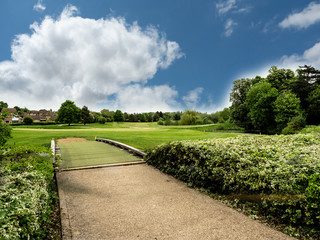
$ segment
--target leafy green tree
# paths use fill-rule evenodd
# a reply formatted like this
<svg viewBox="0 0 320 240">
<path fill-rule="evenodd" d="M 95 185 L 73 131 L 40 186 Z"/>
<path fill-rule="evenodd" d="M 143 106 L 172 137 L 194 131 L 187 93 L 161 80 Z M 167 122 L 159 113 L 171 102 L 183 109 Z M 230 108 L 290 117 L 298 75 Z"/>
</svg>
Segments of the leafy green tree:
<svg viewBox="0 0 320 240">
<path fill-rule="evenodd" d="M 271 133 L 276 130 L 275 125 L 275 117 L 273 107 L 273 103 L 278 95 L 278 90 L 272 87 L 270 83 L 266 82 L 261 82 L 256 84 L 248 91 L 246 99 L 246 105 L 249 110 L 249 117 L 251 118 L 254 129 L 258 130 L 261 132 Z"/>
<path fill-rule="evenodd" d="M 103 109 L 102 111 L 101 109 L 101 114 L 105 119 L 106 117 L 106 121 L 109 122 L 113 122 L 114 120 L 114 111 L 110 111 L 107 109 Z"/>
<path fill-rule="evenodd" d="M 295 75 L 293 71 L 289 69 L 279 69 L 275 66 L 272 66 L 269 71 L 269 73 L 267 77 L 266 76 L 266 81 L 270 83 L 272 87 L 277 89 L 280 91 L 287 90 L 292 84 L 296 79 L 295 80 Z"/>
<path fill-rule="evenodd" d="M 252 124 L 251 125 L 251 120 L 248 114 L 249 114 L 249 110 L 245 102 L 246 102 L 247 94 L 253 84 L 252 79 L 241 79 L 233 82 L 233 86 L 232 90 L 230 94 L 230 100 L 232 104 L 230 108 L 230 121 L 241 127 L 245 127 L 246 129 L 250 129 Z M 218 122 L 219 118 L 218 113 L 217 116 L 214 116 L 213 122 Z"/>
<path fill-rule="evenodd" d="M 220 122 L 225 122 L 229 120 L 230 116 L 230 109 L 228 108 L 224 108 L 223 110 L 219 112 L 219 116 Z"/>
<path fill-rule="evenodd" d="M 16 106 L 14 106 L 14 107 L 19 115 L 22 113 L 22 109 L 20 107 Z"/>
<path fill-rule="evenodd" d="M 0 146 L 3 146 L 11 136 L 11 127 L 7 124 L 3 123 L 1 117 L 0 119 Z"/>
<path fill-rule="evenodd" d="M 308 116 L 307 120 L 309 124 L 313 124 L 316 125 L 320 124 L 320 84 L 316 89 L 311 92 L 310 93 L 307 99 L 307 101 L 309 104 L 307 111 L 308 115 Z"/>
<path fill-rule="evenodd" d="M 8 108 L 8 104 L 2 101 L 0 101 L 0 113 L 3 109 Z"/>
<path fill-rule="evenodd" d="M 101 115 L 98 119 L 98 122 L 101 124 L 105 124 L 106 120 L 106 118 L 102 116 Z"/>
<path fill-rule="evenodd" d="M 301 115 L 302 113 L 300 106 L 300 99 L 296 97 L 295 93 L 285 91 L 281 93 L 280 93 L 276 100 L 275 100 L 274 104 L 275 120 L 277 124 L 279 132 L 287 126 L 287 125 L 292 119 L 294 117 Z"/>
<path fill-rule="evenodd" d="M 116 110 L 116 113 L 115 111 L 113 118 L 114 116 L 114 121 L 119 122 L 123 122 L 124 120 L 124 116 L 121 110 Z"/>
<path fill-rule="evenodd" d="M 66 123 L 70 126 L 71 123 L 79 122 L 80 118 L 81 110 L 75 105 L 73 101 L 67 100 L 63 103 L 62 103 L 60 108 L 58 111 L 58 116 L 56 120 L 57 122 Z"/>
<path fill-rule="evenodd" d="M 27 125 L 31 125 L 33 122 L 33 118 L 29 116 L 27 116 L 23 118 L 23 123 Z"/>
<path fill-rule="evenodd" d="M 188 110 L 187 110 L 182 114 L 181 119 L 180 121 L 182 125 L 195 125 L 197 121 L 198 119 L 199 121 L 199 116 L 198 116 L 196 111 Z"/>
<path fill-rule="evenodd" d="M 92 119 L 90 113 L 90 112 L 87 106 L 83 106 L 81 110 L 81 120 L 84 125 L 86 125 L 86 123 L 90 123 Z"/>
<path fill-rule="evenodd" d="M 292 87 L 293 92 L 300 98 L 302 110 L 303 110 L 307 111 L 310 102 L 308 100 L 310 93 L 316 89 L 320 84 L 320 70 L 318 70 L 310 66 L 304 65 L 306 66 L 300 66 L 297 70 L 297 74 L 298 74 L 297 78 L 295 82 L 293 82 Z"/>
</svg>

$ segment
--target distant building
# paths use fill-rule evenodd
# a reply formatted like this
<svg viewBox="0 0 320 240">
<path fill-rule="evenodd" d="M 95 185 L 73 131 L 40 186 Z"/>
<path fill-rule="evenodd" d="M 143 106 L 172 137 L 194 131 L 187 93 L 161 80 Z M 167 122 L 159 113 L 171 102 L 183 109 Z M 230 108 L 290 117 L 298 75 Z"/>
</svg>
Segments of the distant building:
<svg viewBox="0 0 320 240">
<path fill-rule="evenodd" d="M 4 122 L 9 124 L 16 123 L 22 123 L 24 117 L 29 116 L 33 119 L 34 122 L 40 122 L 55 121 L 55 120 L 57 117 L 57 112 L 50 110 L 40 109 L 42 110 L 32 110 L 28 112 L 26 112 L 18 113 L 16 109 L 14 108 L 7 108 L 2 110 L 2 113 L 7 112 L 9 112 L 9 114 L 4 120 Z"/>
</svg>

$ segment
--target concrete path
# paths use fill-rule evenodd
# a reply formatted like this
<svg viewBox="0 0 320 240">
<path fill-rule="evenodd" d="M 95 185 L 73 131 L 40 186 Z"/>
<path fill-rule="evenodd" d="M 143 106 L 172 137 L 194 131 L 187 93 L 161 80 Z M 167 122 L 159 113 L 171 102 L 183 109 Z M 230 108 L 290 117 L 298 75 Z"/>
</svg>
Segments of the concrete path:
<svg viewBox="0 0 320 240">
<path fill-rule="evenodd" d="M 68 239 L 172 239 L 211 239 L 215 240 L 270 239 L 278 240 L 291 238 L 279 232 L 273 230 L 235 211 L 199 192 L 188 187 L 183 183 L 147 165 L 134 165 L 62 172 L 57 174 L 58 186 L 62 212 L 63 238 Z"/>
</svg>

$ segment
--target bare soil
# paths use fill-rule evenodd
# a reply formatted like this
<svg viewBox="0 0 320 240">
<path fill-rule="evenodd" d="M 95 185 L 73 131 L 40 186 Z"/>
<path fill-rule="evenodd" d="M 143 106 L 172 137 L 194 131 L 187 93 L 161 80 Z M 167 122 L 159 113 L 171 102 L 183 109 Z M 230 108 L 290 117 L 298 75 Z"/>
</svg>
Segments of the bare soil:
<svg viewBox="0 0 320 240">
<path fill-rule="evenodd" d="M 57 142 L 78 142 L 89 141 L 87 139 L 83 138 L 65 138 L 63 139 L 58 139 Z"/>
</svg>

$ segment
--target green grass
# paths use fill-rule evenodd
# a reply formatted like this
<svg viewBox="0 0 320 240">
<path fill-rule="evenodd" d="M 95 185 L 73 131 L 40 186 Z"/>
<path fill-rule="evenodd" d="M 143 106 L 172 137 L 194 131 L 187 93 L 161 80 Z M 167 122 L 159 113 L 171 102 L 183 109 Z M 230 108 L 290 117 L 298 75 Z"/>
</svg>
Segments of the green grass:
<svg viewBox="0 0 320 240">
<path fill-rule="evenodd" d="M 131 155 L 127 152 L 115 147 L 101 142 L 89 141 L 83 142 L 60 142 L 59 145 L 61 152 L 62 156 L 62 160 L 60 166 L 63 168 L 68 168 L 88 166 L 127 162 L 137 161 L 139 160 L 136 156 Z"/>
<path fill-rule="evenodd" d="M 194 128 L 192 125 L 188 129 L 186 126 L 180 127 L 160 127 L 155 123 L 109 123 L 104 125 L 98 124 L 89 124 L 85 127 L 82 125 L 74 125 L 69 127 L 65 126 L 59 129 L 57 125 L 49 125 L 47 129 L 41 128 L 44 126 L 31 126 L 34 128 L 28 128 L 14 127 L 12 131 L 12 136 L 13 138 L 8 141 L 9 144 L 26 145 L 48 145 L 52 138 L 57 139 L 71 137 L 81 137 L 90 140 L 94 140 L 95 136 L 101 138 L 105 138 L 121 142 L 145 151 L 162 143 L 168 143 L 172 141 L 206 139 L 216 138 L 235 137 L 240 133 L 210 132 L 201 131 L 201 127 Z"/>
</svg>

